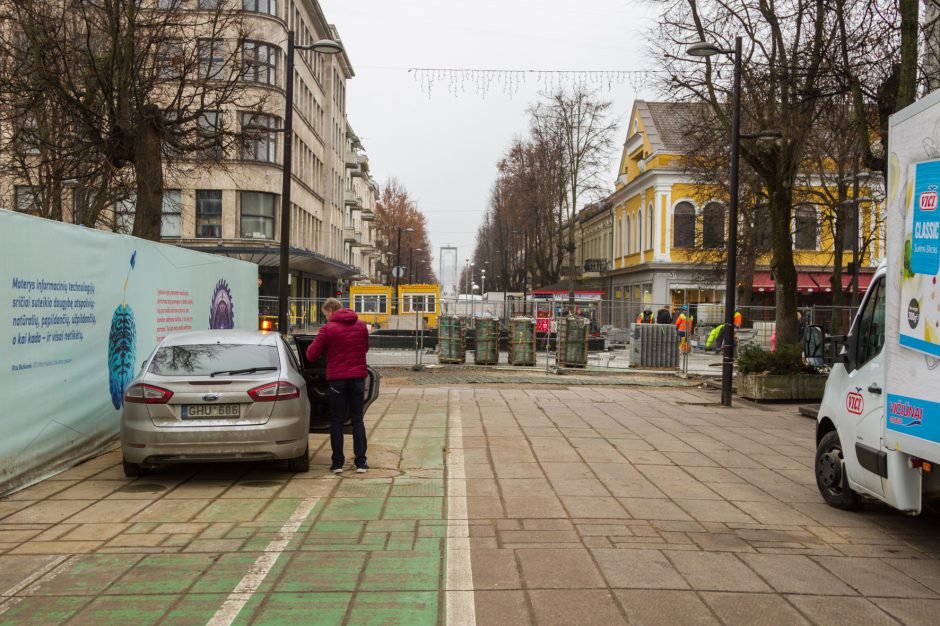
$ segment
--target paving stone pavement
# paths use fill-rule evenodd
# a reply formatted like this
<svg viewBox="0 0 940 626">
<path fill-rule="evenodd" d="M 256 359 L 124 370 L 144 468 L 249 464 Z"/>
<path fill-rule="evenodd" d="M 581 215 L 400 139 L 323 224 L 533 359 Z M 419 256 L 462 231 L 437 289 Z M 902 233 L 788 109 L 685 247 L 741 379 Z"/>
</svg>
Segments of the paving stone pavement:
<svg viewBox="0 0 940 626">
<path fill-rule="evenodd" d="M 124 479 L 117 450 L 0 500 L 0 624 L 432 624 L 445 622 L 465 624 L 936 624 L 940 615 L 940 516 L 930 513 L 914 519 L 873 503 L 856 513 L 827 508 L 815 489 L 812 469 L 814 424 L 790 407 L 718 406 L 716 393 L 695 388 L 599 387 L 421 386 L 386 387 L 368 414 L 370 474 L 329 475 L 329 445 L 325 434 L 311 434 L 314 465 L 309 475 L 291 475 L 278 465 L 188 466 L 158 471 L 137 480 Z"/>
</svg>

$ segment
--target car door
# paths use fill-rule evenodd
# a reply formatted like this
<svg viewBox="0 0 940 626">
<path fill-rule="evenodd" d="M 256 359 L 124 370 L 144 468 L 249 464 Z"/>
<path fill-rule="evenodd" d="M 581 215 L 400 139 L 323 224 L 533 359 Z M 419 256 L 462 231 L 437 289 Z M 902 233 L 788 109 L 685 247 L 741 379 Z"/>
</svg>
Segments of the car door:
<svg viewBox="0 0 940 626">
<path fill-rule="evenodd" d="M 297 351 L 297 355 L 300 361 L 302 374 L 307 384 L 307 392 L 311 408 L 311 431 L 320 430 L 330 425 L 330 419 L 328 384 L 326 378 L 326 360 L 324 355 L 315 363 L 311 363 L 307 360 L 306 351 L 317 335 L 293 335 L 294 341 Z M 379 395 L 380 389 L 380 374 L 371 367 L 368 367 L 365 383 L 365 402 L 364 407 L 366 412 Z"/>
<path fill-rule="evenodd" d="M 848 373 L 849 387 L 844 398 L 847 415 L 855 416 L 854 438 L 842 441 L 845 448 L 851 447 L 862 470 L 851 477 L 853 481 L 879 495 L 884 493 L 882 479 L 886 471 L 882 437 L 885 406 L 883 387 L 885 378 L 884 345 L 886 332 L 885 321 L 885 280 L 881 278 L 872 284 L 853 332 L 853 336 L 846 349 L 854 352 L 851 356 L 852 371 Z"/>
</svg>

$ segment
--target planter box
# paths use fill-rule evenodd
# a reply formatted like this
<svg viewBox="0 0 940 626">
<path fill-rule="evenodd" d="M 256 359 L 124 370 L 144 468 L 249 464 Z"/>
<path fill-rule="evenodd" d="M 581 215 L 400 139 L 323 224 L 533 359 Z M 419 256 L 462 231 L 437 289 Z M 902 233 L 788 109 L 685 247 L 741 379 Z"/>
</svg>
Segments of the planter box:
<svg viewBox="0 0 940 626">
<path fill-rule="evenodd" d="M 737 378 L 737 385 L 738 395 L 744 398 L 758 401 L 777 400 L 821 400 L 824 392 L 827 376 L 810 374 L 789 375 L 739 374 Z"/>
</svg>

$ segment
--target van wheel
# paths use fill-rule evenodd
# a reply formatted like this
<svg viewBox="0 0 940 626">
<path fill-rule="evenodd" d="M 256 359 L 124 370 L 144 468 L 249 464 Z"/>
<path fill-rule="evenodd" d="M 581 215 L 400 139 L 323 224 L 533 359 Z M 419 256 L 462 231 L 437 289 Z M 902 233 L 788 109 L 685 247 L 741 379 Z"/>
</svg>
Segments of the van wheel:
<svg viewBox="0 0 940 626">
<path fill-rule="evenodd" d="M 288 460 L 288 470 L 294 473 L 305 473 L 309 471 L 310 467 L 309 445 L 302 455 Z"/>
<path fill-rule="evenodd" d="M 824 435 L 818 446 L 815 459 L 816 482 L 821 495 L 828 504 L 836 508 L 847 510 L 857 509 L 860 505 L 860 497 L 848 485 L 842 447 L 837 431 L 833 430 Z"/>
<path fill-rule="evenodd" d="M 143 468 L 140 464 L 132 463 L 128 462 L 127 460 L 122 458 L 123 471 L 126 477 L 133 478 L 139 477 L 143 476 L 145 472 Z"/>
</svg>

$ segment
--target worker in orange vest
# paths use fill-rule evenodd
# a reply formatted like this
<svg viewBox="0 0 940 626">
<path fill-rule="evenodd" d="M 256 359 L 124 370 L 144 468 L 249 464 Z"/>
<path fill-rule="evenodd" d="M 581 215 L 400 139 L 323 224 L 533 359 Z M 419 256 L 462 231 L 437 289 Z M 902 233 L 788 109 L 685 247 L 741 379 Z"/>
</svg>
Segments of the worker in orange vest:
<svg viewBox="0 0 940 626">
<path fill-rule="evenodd" d="M 680 314 L 676 319 L 675 324 L 680 339 L 686 337 L 691 334 L 694 318 L 689 314 L 687 305 L 683 305 Z"/>
<path fill-rule="evenodd" d="M 637 316 L 636 323 L 639 324 L 653 324 L 653 315 L 651 309 L 646 309 Z"/>
<path fill-rule="evenodd" d="M 743 316 L 739 311 L 735 311 L 733 321 L 735 328 L 740 328 L 743 322 Z"/>
</svg>

